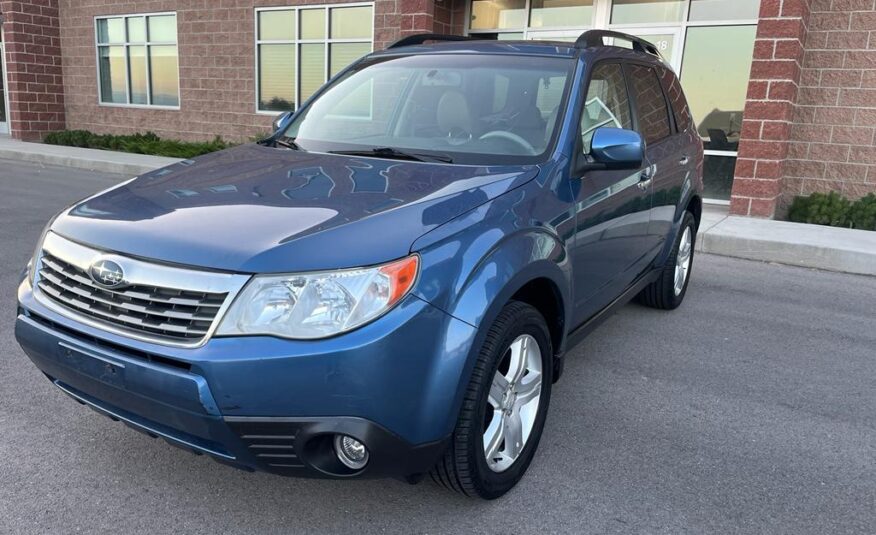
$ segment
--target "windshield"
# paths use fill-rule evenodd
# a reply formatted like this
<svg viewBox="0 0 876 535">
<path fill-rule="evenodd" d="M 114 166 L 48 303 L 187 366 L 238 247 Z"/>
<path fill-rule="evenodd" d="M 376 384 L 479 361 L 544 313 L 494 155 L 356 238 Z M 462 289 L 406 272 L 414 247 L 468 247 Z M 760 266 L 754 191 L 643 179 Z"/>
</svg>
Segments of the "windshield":
<svg viewBox="0 0 876 535">
<path fill-rule="evenodd" d="M 364 63 L 334 83 L 292 122 L 284 134 L 304 150 L 321 152 L 378 151 L 374 154 L 386 156 L 390 149 L 410 155 L 429 155 L 457 163 L 487 165 L 537 163 L 552 144 L 574 62 L 568 58 L 447 54 L 377 58 Z"/>
</svg>

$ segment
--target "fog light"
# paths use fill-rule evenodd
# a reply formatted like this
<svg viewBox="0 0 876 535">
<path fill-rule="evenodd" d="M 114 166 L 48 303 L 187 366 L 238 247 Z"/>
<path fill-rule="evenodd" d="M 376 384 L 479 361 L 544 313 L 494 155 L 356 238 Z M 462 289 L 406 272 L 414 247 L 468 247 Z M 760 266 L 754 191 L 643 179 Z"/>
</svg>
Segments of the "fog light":
<svg viewBox="0 0 876 535">
<path fill-rule="evenodd" d="M 348 435 L 335 435 L 334 442 L 334 446 L 338 459 L 347 467 L 354 470 L 359 470 L 365 467 L 369 459 L 369 454 L 364 444 Z"/>
</svg>

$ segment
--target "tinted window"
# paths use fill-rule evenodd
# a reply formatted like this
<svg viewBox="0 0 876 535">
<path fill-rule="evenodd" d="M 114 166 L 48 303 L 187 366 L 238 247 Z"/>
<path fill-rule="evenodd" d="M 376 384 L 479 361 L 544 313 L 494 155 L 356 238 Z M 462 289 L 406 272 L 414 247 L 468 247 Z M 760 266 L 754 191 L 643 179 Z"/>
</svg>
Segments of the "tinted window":
<svg viewBox="0 0 876 535">
<path fill-rule="evenodd" d="M 640 132 L 649 144 L 659 141 L 669 136 L 671 132 L 668 110 L 660 82 L 654 69 L 638 65 L 630 65 L 630 71 L 632 84 L 636 99 L 637 114 Z"/>
<path fill-rule="evenodd" d="M 593 134 L 599 127 L 607 127 L 632 129 L 630 105 L 622 67 L 618 64 L 604 64 L 595 67 L 588 88 L 585 107 L 581 120 L 581 134 L 585 153 L 589 153 Z"/>
<path fill-rule="evenodd" d="M 687 130 L 691 124 L 691 114 L 678 79 L 669 69 L 661 69 L 664 90 L 668 96 L 678 130 L 681 131 Z"/>
</svg>

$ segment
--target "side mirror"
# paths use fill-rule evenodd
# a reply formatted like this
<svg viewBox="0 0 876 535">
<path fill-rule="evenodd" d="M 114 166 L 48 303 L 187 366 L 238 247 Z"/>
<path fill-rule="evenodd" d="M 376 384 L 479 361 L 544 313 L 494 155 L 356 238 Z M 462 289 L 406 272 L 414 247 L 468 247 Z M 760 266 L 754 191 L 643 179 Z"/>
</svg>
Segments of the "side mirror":
<svg viewBox="0 0 876 535">
<path fill-rule="evenodd" d="M 640 134 L 631 130 L 604 127 L 596 130 L 593 136 L 591 146 L 591 155 L 594 162 L 604 165 L 606 169 L 631 169 L 640 168 L 644 159 L 644 143 Z"/>
<path fill-rule="evenodd" d="M 275 118 L 272 123 L 273 130 L 275 133 L 287 127 L 293 115 L 293 112 L 289 111 L 282 113 Z"/>
</svg>

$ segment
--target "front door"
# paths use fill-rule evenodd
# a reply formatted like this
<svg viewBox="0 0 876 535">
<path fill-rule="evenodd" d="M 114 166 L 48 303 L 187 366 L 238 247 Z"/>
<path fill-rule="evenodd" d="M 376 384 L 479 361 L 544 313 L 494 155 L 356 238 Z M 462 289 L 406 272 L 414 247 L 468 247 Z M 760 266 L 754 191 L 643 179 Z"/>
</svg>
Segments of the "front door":
<svg viewBox="0 0 876 535">
<path fill-rule="evenodd" d="M 641 169 L 592 171 L 581 177 L 572 177 L 572 186 L 576 199 L 576 230 L 572 255 L 575 299 L 574 324 L 578 326 L 619 296 L 645 269 L 644 261 L 652 245 L 649 233 L 650 192 L 642 178 L 649 166 L 646 162 Z M 604 62 L 596 65 L 593 69 L 586 96 L 586 101 L 580 122 L 581 151 L 589 155 L 591 140 L 596 129 L 603 127 L 634 129 L 632 109 L 623 68 L 620 63 Z"/>
</svg>

